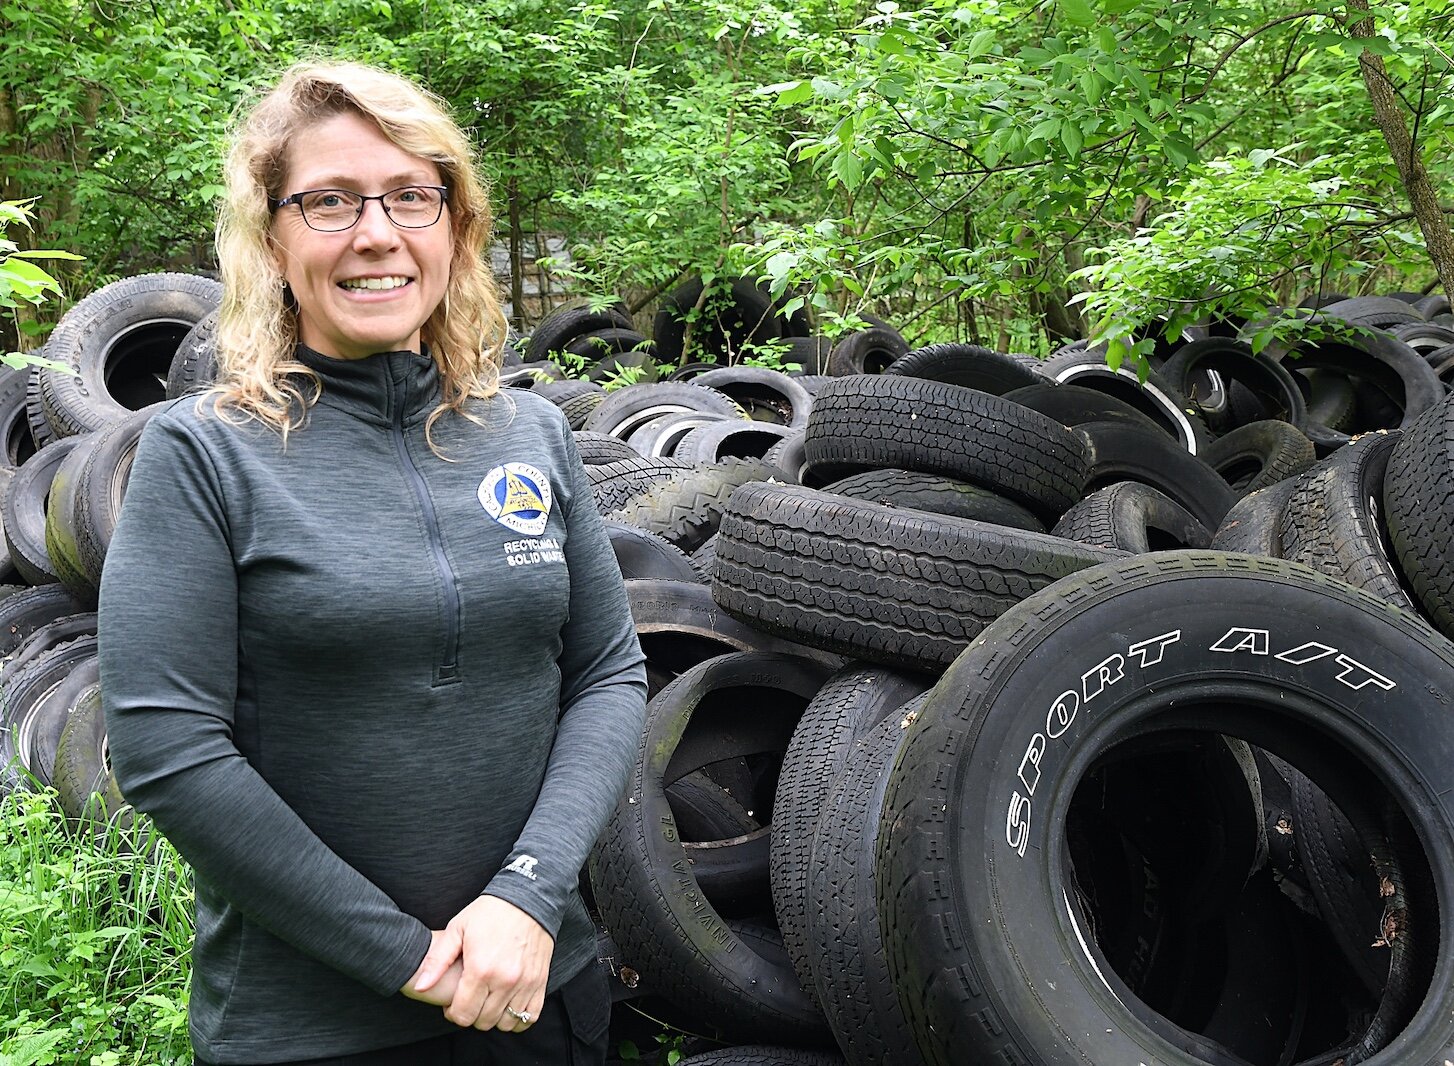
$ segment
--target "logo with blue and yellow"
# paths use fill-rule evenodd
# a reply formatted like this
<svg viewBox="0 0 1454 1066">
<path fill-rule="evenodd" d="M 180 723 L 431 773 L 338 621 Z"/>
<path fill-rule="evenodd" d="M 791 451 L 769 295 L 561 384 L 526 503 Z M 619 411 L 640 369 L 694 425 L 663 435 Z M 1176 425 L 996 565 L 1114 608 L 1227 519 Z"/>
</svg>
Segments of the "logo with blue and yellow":
<svg viewBox="0 0 1454 1066">
<path fill-rule="evenodd" d="M 552 491 L 546 476 L 533 466 L 523 463 L 506 463 L 489 471 L 480 483 L 477 494 L 480 502 L 487 514 L 495 521 L 518 533 L 537 536 L 545 531 L 552 503 Z"/>
</svg>

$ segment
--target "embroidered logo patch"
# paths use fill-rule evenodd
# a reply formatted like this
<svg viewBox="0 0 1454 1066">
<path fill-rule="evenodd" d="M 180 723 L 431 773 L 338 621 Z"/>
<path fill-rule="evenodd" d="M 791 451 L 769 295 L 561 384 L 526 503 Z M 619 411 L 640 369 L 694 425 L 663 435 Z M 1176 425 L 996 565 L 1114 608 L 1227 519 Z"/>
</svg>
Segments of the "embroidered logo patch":
<svg viewBox="0 0 1454 1066">
<path fill-rule="evenodd" d="M 552 490 L 544 474 L 532 466 L 522 463 L 508 463 L 490 470 L 479 485 L 477 496 L 486 513 L 495 521 L 518 533 L 535 536 L 545 531 L 552 503 Z"/>
</svg>

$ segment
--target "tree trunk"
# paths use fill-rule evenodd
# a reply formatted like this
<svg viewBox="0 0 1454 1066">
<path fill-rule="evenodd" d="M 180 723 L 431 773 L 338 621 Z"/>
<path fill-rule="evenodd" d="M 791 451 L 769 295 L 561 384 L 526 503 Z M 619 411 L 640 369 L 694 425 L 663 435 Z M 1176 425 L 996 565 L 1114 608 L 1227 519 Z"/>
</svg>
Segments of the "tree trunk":
<svg viewBox="0 0 1454 1066">
<path fill-rule="evenodd" d="M 522 332 L 526 329 L 525 319 L 523 273 L 523 235 L 518 183 L 518 177 L 512 175 L 507 184 L 509 231 L 509 252 L 512 316 L 516 329 Z"/>
<path fill-rule="evenodd" d="M 1417 146 L 1413 143 L 1381 56 L 1365 49 L 1359 55 L 1360 69 L 1374 109 L 1375 119 L 1390 150 L 1440 282 L 1446 294 L 1454 300 L 1454 236 L 1440 207 L 1436 193 Z M 1349 9 L 1362 17 L 1348 25 L 1348 34 L 1356 39 L 1371 39 L 1376 35 L 1367 0 L 1349 0 Z"/>
</svg>

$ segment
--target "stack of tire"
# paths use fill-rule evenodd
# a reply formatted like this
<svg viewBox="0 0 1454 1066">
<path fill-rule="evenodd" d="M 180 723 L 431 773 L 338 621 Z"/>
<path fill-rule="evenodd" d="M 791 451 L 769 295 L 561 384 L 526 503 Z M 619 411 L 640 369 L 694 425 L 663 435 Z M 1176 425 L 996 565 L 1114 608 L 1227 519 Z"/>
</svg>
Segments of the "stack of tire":
<svg viewBox="0 0 1454 1066">
<path fill-rule="evenodd" d="M 796 375 L 722 364 L 606 390 L 644 350 L 618 308 L 569 307 L 538 325 L 505 381 L 550 397 L 569 419 L 617 555 L 648 664 L 650 701 L 636 769 L 583 878 L 618 1003 L 615 1031 L 651 1036 L 664 1016 L 695 1034 L 693 1064 L 964 1063 L 1441 1063 L 1454 1057 L 1454 972 L 1439 941 L 1454 922 L 1454 788 L 1443 785 L 1454 751 L 1448 704 L 1454 697 L 1454 401 L 1443 398 L 1448 305 L 1362 297 L 1314 313 L 1359 331 L 1258 354 L 1236 338 L 1206 332 L 1158 351 L 1147 382 L 1076 344 L 1041 362 L 963 344 L 911 350 L 887 322 L 814 350 Z M 77 809 L 93 791 L 120 805 L 107 773 L 94 663 L 96 581 L 136 438 L 154 403 L 210 380 L 215 284 L 158 274 L 117 283 L 77 304 L 46 349 L 81 375 L 32 374 L 23 429 L 7 431 L 6 541 L 30 588 L 0 599 L 6 761 L 57 787 Z M 752 286 L 733 286 L 735 318 L 701 326 L 729 364 L 745 329 L 802 330 Z M 565 380 L 543 358 L 577 346 L 615 360 L 592 381 Z M 658 357 L 672 362 L 670 329 L 657 323 Z"/>
<path fill-rule="evenodd" d="M 899 332 L 873 314 L 861 314 L 866 325 L 835 340 L 814 333 L 805 310 L 787 311 L 784 298 L 773 298 L 765 286 L 747 277 L 705 290 L 702 278 L 693 278 L 664 295 L 654 316 L 651 339 L 638 331 L 624 303 L 573 300 L 549 312 L 520 345 L 522 364 L 514 372 L 528 388 L 530 370 L 545 371 L 551 378 L 563 379 L 558 362 L 568 357 L 585 361 L 587 381 L 604 384 L 628 371 L 631 381 L 686 380 L 706 371 L 742 363 L 746 355 L 772 353 L 798 375 L 878 373 L 909 350 Z"/>
<path fill-rule="evenodd" d="M 58 323 L 41 354 L 62 366 L 0 371 L 0 419 L 5 441 L 0 509 L 5 549 L 0 606 L 0 789 L 53 784 L 66 811 L 79 817 L 94 792 L 107 796 L 112 808 L 122 806 L 105 766 L 104 729 L 98 687 L 96 601 L 103 564 L 143 425 L 167 397 L 165 387 L 179 348 L 220 302 L 221 285 L 205 276 L 154 274 L 123 279 L 82 298 Z"/>
<path fill-rule="evenodd" d="M 1441 771 L 1454 751 L 1450 528 L 1454 521 L 1454 407 L 1418 348 L 1362 316 L 1399 310 L 1353 300 L 1321 311 L 1365 328 L 1340 339 L 1259 354 L 1234 338 L 1205 335 L 1162 352 L 1146 388 L 1080 347 L 1038 364 L 964 345 L 919 349 L 876 374 L 817 382 L 803 431 L 731 466 L 768 462 L 723 502 L 725 472 L 710 493 L 670 493 L 670 507 L 645 497 L 695 476 L 668 452 L 603 460 L 598 501 L 620 530 L 618 555 L 645 613 L 690 586 L 681 560 L 654 538 L 693 550 L 725 615 L 782 644 L 698 659 L 711 645 L 649 646 L 654 686 L 638 769 L 591 863 L 592 886 L 620 983 L 693 1031 L 750 1044 L 686 1062 L 898 1062 L 1443 1063 L 1454 1040 L 1454 984 L 1436 945 L 1450 913 L 1454 823 Z M 617 393 L 651 418 L 653 385 Z M 698 633 L 726 620 L 694 609 Z"/>
</svg>

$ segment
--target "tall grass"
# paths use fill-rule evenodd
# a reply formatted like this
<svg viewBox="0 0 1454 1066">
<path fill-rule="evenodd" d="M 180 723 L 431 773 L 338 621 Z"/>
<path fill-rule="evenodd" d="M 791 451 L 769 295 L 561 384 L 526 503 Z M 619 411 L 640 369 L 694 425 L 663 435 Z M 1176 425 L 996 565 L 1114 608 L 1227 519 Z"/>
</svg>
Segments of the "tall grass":
<svg viewBox="0 0 1454 1066">
<path fill-rule="evenodd" d="M 0 797 L 0 1066 L 185 1066 L 193 1060 L 185 1026 L 193 895 L 191 872 L 169 844 L 138 821 L 136 827 L 68 822 L 51 793 L 16 792 Z"/>
</svg>

